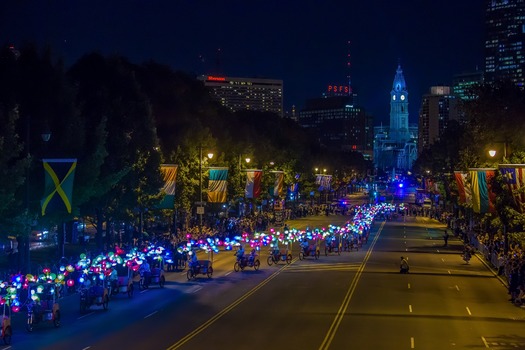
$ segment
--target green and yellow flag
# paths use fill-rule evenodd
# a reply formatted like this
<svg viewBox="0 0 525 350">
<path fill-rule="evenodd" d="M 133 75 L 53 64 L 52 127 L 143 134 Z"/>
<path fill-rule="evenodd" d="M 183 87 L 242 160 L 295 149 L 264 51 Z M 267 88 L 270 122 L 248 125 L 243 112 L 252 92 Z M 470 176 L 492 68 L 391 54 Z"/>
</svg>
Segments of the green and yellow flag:
<svg viewBox="0 0 525 350">
<path fill-rule="evenodd" d="M 46 214 L 63 211 L 64 209 L 70 214 L 72 210 L 72 196 L 75 170 L 77 163 L 77 159 L 42 159 L 45 172 L 45 186 L 43 199 L 41 200 L 42 216 Z"/>
<path fill-rule="evenodd" d="M 160 209 L 174 209 L 174 205 L 176 184 L 177 169 L 177 165 L 169 164 L 161 164 L 161 172 L 163 176 L 164 180 L 164 185 L 162 190 L 165 194 L 164 198 L 160 203 L 158 207 Z"/>
<path fill-rule="evenodd" d="M 223 203 L 227 201 L 227 188 L 228 168 L 218 167 L 210 168 L 209 176 L 208 197 L 208 202 L 213 203 Z"/>
</svg>

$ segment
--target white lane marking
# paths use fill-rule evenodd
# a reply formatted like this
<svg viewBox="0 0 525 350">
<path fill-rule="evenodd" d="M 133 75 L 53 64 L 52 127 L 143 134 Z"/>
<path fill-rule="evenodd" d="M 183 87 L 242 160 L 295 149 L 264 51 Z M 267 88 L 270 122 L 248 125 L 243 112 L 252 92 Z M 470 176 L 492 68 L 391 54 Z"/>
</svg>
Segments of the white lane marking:
<svg viewBox="0 0 525 350">
<path fill-rule="evenodd" d="M 411 287 L 410 283 L 408 283 L 408 289 L 412 288 Z"/>
<path fill-rule="evenodd" d="M 469 307 L 466 307 L 466 309 L 469 315 L 473 315 L 472 314 L 470 310 Z"/>
<path fill-rule="evenodd" d="M 230 271 L 226 273 L 225 276 L 227 276 L 233 272 L 234 271 Z"/>
<path fill-rule="evenodd" d="M 202 289 L 202 286 L 198 285 L 194 285 L 188 288 L 189 289 L 184 290 L 184 293 L 189 294 L 195 293 L 196 292 Z"/>
<path fill-rule="evenodd" d="M 448 270 L 448 274 L 451 274 L 451 272 L 452 271 Z"/>
<path fill-rule="evenodd" d="M 409 312 L 412 313 L 412 305 L 409 305 Z"/>
<path fill-rule="evenodd" d="M 145 289 L 141 291 L 140 294 L 144 293 L 149 291 L 149 289 Z"/>
<path fill-rule="evenodd" d="M 411 344 L 411 349 L 414 349 L 415 348 L 415 344 L 414 337 L 411 337 L 411 342 L 410 340 Z"/>
<path fill-rule="evenodd" d="M 442 257 L 441 261 L 442 259 L 442 262 L 446 262 L 445 261 Z"/>
<path fill-rule="evenodd" d="M 85 315 L 79 317 L 76 319 L 82 319 L 83 318 L 91 315 L 94 314 L 94 311 L 91 312 Z"/>
<path fill-rule="evenodd" d="M 86 350 L 91 348 L 92 347 L 88 346 L 84 348 L 81 350 Z"/>
<path fill-rule="evenodd" d="M 459 288 L 456 284 L 455 287 L 457 290 L 458 292 L 459 290 Z"/>
<path fill-rule="evenodd" d="M 485 338 L 482 336 L 481 338 L 486 348 L 489 348 L 489 345 Z"/>
<path fill-rule="evenodd" d="M 146 316 L 143 318 L 145 319 L 157 313 L 159 311 L 155 311 Z"/>
</svg>

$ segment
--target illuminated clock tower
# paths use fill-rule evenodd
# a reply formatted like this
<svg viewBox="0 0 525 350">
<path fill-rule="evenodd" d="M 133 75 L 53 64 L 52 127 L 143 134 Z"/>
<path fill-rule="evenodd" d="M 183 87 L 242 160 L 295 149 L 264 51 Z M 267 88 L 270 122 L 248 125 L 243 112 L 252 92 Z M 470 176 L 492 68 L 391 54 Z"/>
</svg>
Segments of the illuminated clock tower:
<svg viewBox="0 0 525 350">
<path fill-rule="evenodd" d="M 408 124 L 408 93 L 405 81 L 401 67 L 398 65 L 393 83 L 393 87 L 391 91 L 390 104 L 390 122 L 389 139 L 394 142 L 404 143 L 410 139 L 410 136 Z"/>
</svg>

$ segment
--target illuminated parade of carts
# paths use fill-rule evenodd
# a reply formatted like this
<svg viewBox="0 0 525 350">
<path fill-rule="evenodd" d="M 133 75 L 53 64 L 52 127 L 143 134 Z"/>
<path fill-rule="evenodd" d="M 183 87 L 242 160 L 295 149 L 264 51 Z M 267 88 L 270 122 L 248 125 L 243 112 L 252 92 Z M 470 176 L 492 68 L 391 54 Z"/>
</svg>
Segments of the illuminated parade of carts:
<svg viewBox="0 0 525 350">
<path fill-rule="evenodd" d="M 76 263 L 58 267 L 58 272 L 45 267 L 37 274 L 15 275 L 8 281 L 0 281 L 0 304 L 3 314 L 0 336 L 5 344 L 10 344 L 12 332 L 11 325 L 11 313 L 27 312 L 26 330 L 30 332 L 37 326 L 59 327 L 61 314 L 58 301 L 62 295 L 74 290 L 79 294 L 79 311 L 83 313 L 92 309 L 108 310 L 111 299 L 121 294 L 132 297 L 135 283 L 142 289 L 152 286 L 163 288 L 166 281 L 164 274 L 165 267 L 174 265 L 174 255 L 192 255 L 200 251 L 208 253 L 217 253 L 221 251 L 236 251 L 242 246 L 246 251 L 244 260 L 238 266 L 239 260 L 234 265 L 234 271 L 241 271 L 247 267 L 260 268 L 259 253 L 262 249 L 267 249 L 269 253 L 267 261 L 268 265 L 291 264 L 293 260 L 291 244 L 299 244 L 300 248 L 299 259 L 311 258 L 318 260 L 323 243 L 325 256 L 335 254 L 340 255 L 342 251 L 351 251 L 353 247 L 366 242 L 375 216 L 380 213 L 397 210 L 395 206 L 387 204 L 373 205 L 366 205 L 356 208 L 354 217 L 344 225 L 301 230 L 291 228 L 283 232 L 271 230 L 267 233 L 246 233 L 232 239 L 219 240 L 210 238 L 194 240 L 187 236 L 188 242 L 171 252 L 163 246 L 148 244 L 141 247 L 134 247 L 127 250 L 117 247 L 112 251 L 92 257 L 82 253 Z M 200 274 L 211 279 L 213 273 L 212 260 L 199 260 L 199 269 L 188 268 L 188 280 L 194 279 Z M 146 260 L 150 266 L 147 283 L 141 271 Z M 302 249 L 308 245 L 308 251 Z M 254 257 L 251 261 L 250 254 Z"/>
</svg>

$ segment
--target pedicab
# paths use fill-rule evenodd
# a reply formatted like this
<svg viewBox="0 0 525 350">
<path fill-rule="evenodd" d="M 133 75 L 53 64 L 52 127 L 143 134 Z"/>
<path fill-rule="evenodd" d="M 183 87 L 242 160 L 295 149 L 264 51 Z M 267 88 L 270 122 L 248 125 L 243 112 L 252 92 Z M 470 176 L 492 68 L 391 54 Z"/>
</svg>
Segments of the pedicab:
<svg viewBox="0 0 525 350">
<path fill-rule="evenodd" d="M 324 251 L 326 256 L 330 253 L 335 253 L 339 255 L 341 254 L 342 246 L 342 242 L 341 238 L 334 235 L 326 237 L 325 242 L 325 247 Z"/>
<path fill-rule="evenodd" d="M 286 262 L 286 264 L 290 264 L 292 262 L 293 258 L 291 252 L 290 254 L 288 248 L 285 250 L 281 250 L 277 247 L 270 249 L 269 253 L 271 254 L 267 257 L 267 262 L 270 267 L 273 264 L 277 264 L 282 261 L 282 262 Z"/>
<path fill-rule="evenodd" d="M 115 268 L 113 273 L 117 275 L 114 278 L 110 277 L 109 281 L 109 296 L 115 296 L 122 293 L 127 295 L 130 299 L 133 295 L 134 290 L 133 279 L 133 271 L 129 268 L 117 267 L 119 268 Z"/>
<path fill-rule="evenodd" d="M 57 286 L 53 283 L 40 283 L 29 283 L 28 286 L 27 313 L 28 311 L 27 318 L 26 329 L 28 332 L 32 332 L 35 326 L 42 323 L 52 323 L 56 328 L 60 327 L 60 308 L 57 299 Z"/>
<path fill-rule="evenodd" d="M 197 260 L 188 264 L 187 279 L 190 280 L 194 279 L 199 275 L 205 275 L 209 278 L 211 278 L 213 274 L 213 270 L 212 263 L 210 260 Z"/>
<path fill-rule="evenodd" d="M 164 271 L 161 266 L 154 266 L 150 272 L 146 271 L 140 271 L 139 289 L 141 290 L 148 289 L 152 285 L 157 285 L 161 288 L 163 288 L 165 284 L 165 280 Z"/>
<path fill-rule="evenodd" d="M 1 337 L 5 345 L 11 344 L 12 334 L 11 319 L 11 315 L 12 311 L 17 313 L 20 309 L 20 304 L 18 298 L 18 291 L 19 287 L 13 282 L 10 283 L 3 281 L 0 284 L 0 304 L 3 308 L 1 331 L 0 337 Z"/>
<path fill-rule="evenodd" d="M 245 269 L 247 267 L 253 267 L 256 271 L 258 270 L 260 266 L 260 262 L 256 253 L 256 249 L 252 249 L 252 250 L 249 256 L 237 256 L 237 259 L 234 265 L 234 272 L 238 272 Z"/>
<path fill-rule="evenodd" d="M 81 285 L 79 289 L 80 301 L 80 312 L 83 313 L 90 309 L 91 305 L 100 306 L 105 310 L 108 310 L 109 300 L 109 296 L 108 289 L 103 284 L 101 280 L 94 279 L 92 283 L 90 279 L 86 279 Z"/>
<path fill-rule="evenodd" d="M 302 245 L 301 243 L 301 250 L 300 248 L 299 259 L 301 260 L 305 259 L 307 257 L 313 257 L 317 260 L 320 256 L 320 251 L 319 242 L 318 240 L 313 244 L 309 244 L 306 240 L 306 243 L 304 240 Z"/>
<path fill-rule="evenodd" d="M 2 326 L 1 333 L 1 338 L 2 338 L 5 345 L 7 345 L 11 344 L 12 333 L 11 320 L 11 307 L 7 304 L 9 303 L 4 303 L 3 306 Z"/>
</svg>

